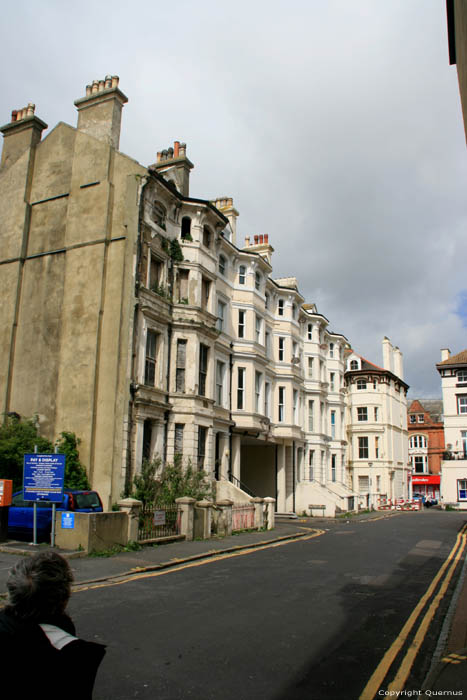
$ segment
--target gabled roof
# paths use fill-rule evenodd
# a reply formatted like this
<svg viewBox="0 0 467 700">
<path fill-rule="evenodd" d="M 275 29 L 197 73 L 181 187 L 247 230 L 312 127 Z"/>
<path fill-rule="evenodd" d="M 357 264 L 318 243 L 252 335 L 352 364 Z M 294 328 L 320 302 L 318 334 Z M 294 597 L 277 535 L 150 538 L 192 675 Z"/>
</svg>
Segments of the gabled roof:
<svg viewBox="0 0 467 700">
<path fill-rule="evenodd" d="M 439 366 L 447 366 L 452 365 L 467 364 L 467 349 L 465 349 L 460 352 L 437 364 L 437 368 Z"/>
<path fill-rule="evenodd" d="M 443 403 L 442 399 L 413 399 L 408 408 L 408 413 L 428 413 L 433 422 L 442 422 L 443 410 Z"/>
</svg>

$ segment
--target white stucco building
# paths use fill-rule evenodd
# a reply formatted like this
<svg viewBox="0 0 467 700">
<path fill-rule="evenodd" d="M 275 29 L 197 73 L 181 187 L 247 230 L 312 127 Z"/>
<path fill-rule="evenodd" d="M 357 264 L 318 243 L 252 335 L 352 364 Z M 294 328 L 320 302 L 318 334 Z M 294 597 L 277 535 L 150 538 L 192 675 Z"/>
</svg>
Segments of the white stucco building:
<svg viewBox="0 0 467 700">
<path fill-rule="evenodd" d="M 377 507 L 380 499 L 408 498 L 408 467 L 407 393 L 408 386 L 403 380 L 402 354 L 397 347 L 393 347 L 388 338 L 384 338 L 382 343 L 383 355 L 383 367 L 379 367 L 352 351 L 346 355 L 345 381 L 348 392 L 346 426 L 348 438 L 347 464 L 348 468 L 348 483 L 359 495 L 361 505 L 369 507 Z"/>
<path fill-rule="evenodd" d="M 442 349 L 441 354 L 441 362 L 436 365 L 441 377 L 443 401 L 444 425 L 446 452 L 441 468 L 441 503 L 445 505 L 450 504 L 462 509 L 467 509 L 467 350 L 464 350 L 453 356 L 449 349 Z"/>
</svg>

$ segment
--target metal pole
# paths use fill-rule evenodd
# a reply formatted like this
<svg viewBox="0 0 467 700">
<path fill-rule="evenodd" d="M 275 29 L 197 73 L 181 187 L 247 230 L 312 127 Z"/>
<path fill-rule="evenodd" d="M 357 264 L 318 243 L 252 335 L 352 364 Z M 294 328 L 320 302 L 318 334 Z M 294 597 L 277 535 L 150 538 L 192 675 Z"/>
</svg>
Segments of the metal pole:
<svg viewBox="0 0 467 700">
<path fill-rule="evenodd" d="M 56 508 L 56 504 L 54 501 L 52 504 L 52 513 L 51 534 L 51 546 L 54 547 L 55 545 L 55 524 Z M 57 454 L 58 450 L 58 448 L 56 444 L 55 446 L 54 453 Z"/>
<path fill-rule="evenodd" d="M 33 506 L 33 545 L 37 545 L 37 505 L 36 501 L 34 501 Z M 38 447 L 39 446 L 35 445 L 34 450 L 35 454 L 39 453 L 38 452 Z M 23 492 L 23 500 L 24 498 L 24 490 Z"/>
</svg>

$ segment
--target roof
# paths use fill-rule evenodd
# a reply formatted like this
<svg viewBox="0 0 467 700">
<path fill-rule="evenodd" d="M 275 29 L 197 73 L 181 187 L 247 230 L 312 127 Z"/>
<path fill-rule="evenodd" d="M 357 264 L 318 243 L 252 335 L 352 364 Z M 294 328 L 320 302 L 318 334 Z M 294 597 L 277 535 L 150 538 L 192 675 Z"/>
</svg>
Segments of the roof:
<svg viewBox="0 0 467 700">
<path fill-rule="evenodd" d="M 437 364 L 437 366 L 457 365 L 462 364 L 467 364 L 467 348 L 455 355 L 451 356 L 447 359 Z"/>
<path fill-rule="evenodd" d="M 431 419 L 435 422 L 443 422 L 442 418 L 443 414 L 443 403 L 442 399 L 426 399 L 413 399 L 408 409 L 408 413 L 419 413 L 423 412 L 429 414 Z"/>
</svg>

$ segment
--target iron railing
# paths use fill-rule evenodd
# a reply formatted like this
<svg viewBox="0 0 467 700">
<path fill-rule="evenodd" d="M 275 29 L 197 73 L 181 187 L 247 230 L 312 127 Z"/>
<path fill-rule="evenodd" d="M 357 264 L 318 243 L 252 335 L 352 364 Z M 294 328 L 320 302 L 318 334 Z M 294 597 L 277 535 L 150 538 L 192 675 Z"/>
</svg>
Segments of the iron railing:
<svg viewBox="0 0 467 700">
<path fill-rule="evenodd" d="M 176 535 L 180 534 L 180 519 L 181 515 L 176 504 L 168 505 L 162 505 L 151 503 L 146 503 L 141 510 L 139 519 L 138 538 L 140 541 Z"/>
</svg>

